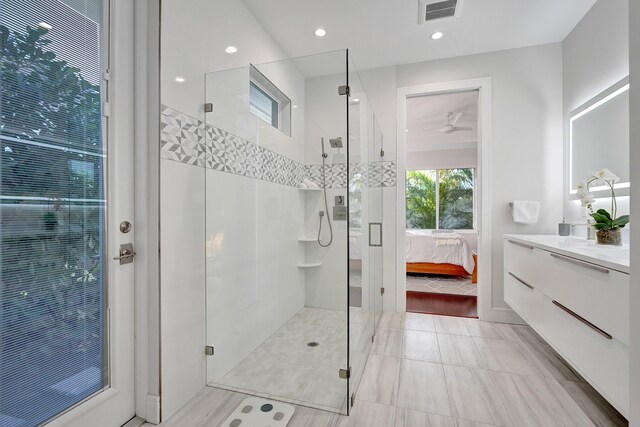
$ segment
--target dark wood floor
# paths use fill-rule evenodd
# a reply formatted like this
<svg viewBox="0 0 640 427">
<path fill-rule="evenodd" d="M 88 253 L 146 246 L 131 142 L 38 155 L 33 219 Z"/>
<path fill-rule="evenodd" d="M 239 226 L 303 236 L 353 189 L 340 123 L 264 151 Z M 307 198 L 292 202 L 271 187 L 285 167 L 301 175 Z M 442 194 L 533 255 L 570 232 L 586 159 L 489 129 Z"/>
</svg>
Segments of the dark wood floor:
<svg viewBox="0 0 640 427">
<path fill-rule="evenodd" d="M 407 291 L 406 294 L 407 303 L 406 301 L 407 312 L 452 316 L 472 318 L 478 318 L 477 311 L 477 296 L 460 295 Z"/>
</svg>

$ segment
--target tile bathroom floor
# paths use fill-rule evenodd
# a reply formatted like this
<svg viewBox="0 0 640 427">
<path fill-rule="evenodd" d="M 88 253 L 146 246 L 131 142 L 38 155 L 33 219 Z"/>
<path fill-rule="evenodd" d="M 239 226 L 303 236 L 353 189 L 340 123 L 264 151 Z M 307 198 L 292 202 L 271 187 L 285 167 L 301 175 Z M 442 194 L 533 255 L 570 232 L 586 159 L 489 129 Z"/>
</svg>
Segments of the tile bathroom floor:
<svg viewBox="0 0 640 427">
<path fill-rule="evenodd" d="M 288 427 L 384 427 L 445 426 L 449 427 L 526 426 L 552 427 L 557 426 L 627 426 L 627 421 L 561 360 L 547 344 L 529 327 L 490 323 L 477 320 L 419 314 L 384 313 L 382 317 L 351 415 L 347 417 L 298 405 Z M 209 387 L 208 386 L 161 427 L 218 426 L 240 403 L 247 395 Z"/>
<path fill-rule="evenodd" d="M 477 296 L 477 284 L 472 284 L 471 280 L 471 276 L 449 276 L 426 274 L 407 274 L 406 279 L 406 287 L 407 291 L 451 294 L 458 295 L 472 295 Z"/>
</svg>

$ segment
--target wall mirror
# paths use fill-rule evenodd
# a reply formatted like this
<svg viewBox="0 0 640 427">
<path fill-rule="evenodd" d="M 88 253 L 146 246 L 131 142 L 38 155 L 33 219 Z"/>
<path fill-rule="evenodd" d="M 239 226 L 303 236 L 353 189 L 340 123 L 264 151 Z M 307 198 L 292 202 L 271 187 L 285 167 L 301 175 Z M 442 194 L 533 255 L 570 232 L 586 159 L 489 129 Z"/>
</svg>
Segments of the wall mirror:
<svg viewBox="0 0 640 427">
<path fill-rule="evenodd" d="M 627 77 L 596 96 L 569 114 L 569 188 L 572 195 L 577 194 L 576 185 L 587 176 L 600 169 L 607 168 L 620 177 L 620 181 L 616 185 L 617 189 L 629 189 L 629 81 Z M 593 186 L 590 191 L 597 194 L 610 188 Z M 621 194 L 628 194 L 628 190 L 622 190 Z"/>
</svg>

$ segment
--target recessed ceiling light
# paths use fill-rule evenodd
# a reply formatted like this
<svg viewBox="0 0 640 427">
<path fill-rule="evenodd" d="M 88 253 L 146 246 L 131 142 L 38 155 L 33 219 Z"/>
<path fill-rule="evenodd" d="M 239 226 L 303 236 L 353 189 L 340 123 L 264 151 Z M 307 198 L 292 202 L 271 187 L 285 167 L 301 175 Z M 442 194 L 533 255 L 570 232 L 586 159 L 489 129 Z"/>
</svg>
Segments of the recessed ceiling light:
<svg viewBox="0 0 640 427">
<path fill-rule="evenodd" d="M 174 80 L 176 81 L 174 82 L 181 83 L 185 82 L 185 78 L 181 76 L 176 76 Z"/>
<path fill-rule="evenodd" d="M 444 33 L 440 31 L 435 31 L 437 32 L 432 33 L 430 37 L 432 38 L 430 39 L 436 40 L 441 39 L 444 35 Z"/>
<path fill-rule="evenodd" d="M 239 50 L 234 46 L 229 46 L 225 48 L 225 52 L 229 54 L 233 54 L 237 52 Z"/>
<path fill-rule="evenodd" d="M 324 37 L 326 34 L 326 30 L 322 28 L 317 28 L 314 33 L 317 37 Z"/>
<path fill-rule="evenodd" d="M 297 109 L 298 107 L 299 106 L 295 104 L 291 107 L 294 109 Z"/>
<path fill-rule="evenodd" d="M 48 30 L 52 29 L 52 26 L 49 24 L 45 22 L 39 22 L 37 25 L 42 28 Z"/>
<path fill-rule="evenodd" d="M 357 98 L 355 98 L 351 101 L 354 103 L 358 103 L 361 101 Z"/>
<path fill-rule="evenodd" d="M 405 132 L 407 133 L 410 131 L 407 129 L 405 129 Z"/>
</svg>

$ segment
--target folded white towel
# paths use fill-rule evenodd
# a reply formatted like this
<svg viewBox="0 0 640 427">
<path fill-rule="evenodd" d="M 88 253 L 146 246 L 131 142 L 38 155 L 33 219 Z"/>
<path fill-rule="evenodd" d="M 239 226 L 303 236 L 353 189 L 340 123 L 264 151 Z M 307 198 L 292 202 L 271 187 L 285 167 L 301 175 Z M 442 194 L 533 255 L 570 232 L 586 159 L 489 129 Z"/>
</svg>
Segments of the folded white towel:
<svg viewBox="0 0 640 427">
<path fill-rule="evenodd" d="M 540 210 L 540 201 L 523 201 L 515 200 L 513 203 L 513 207 L 512 214 L 514 222 L 518 223 L 527 224 L 537 224 Z"/>
</svg>

